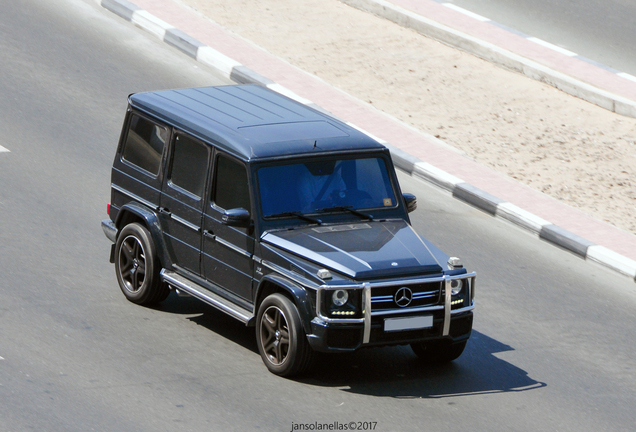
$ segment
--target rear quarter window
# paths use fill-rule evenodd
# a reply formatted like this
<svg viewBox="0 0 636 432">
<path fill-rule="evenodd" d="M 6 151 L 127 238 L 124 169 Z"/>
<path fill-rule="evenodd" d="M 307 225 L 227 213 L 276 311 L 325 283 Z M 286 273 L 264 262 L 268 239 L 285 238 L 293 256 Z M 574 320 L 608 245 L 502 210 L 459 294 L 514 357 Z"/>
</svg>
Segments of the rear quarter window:
<svg viewBox="0 0 636 432">
<path fill-rule="evenodd" d="M 137 115 L 133 114 L 130 121 L 125 143 L 122 152 L 122 159 L 151 174 L 156 176 L 159 172 L 163 153 L 168 135 L 167 129 L 158 125 L 151 121 Z"/>
</svg>

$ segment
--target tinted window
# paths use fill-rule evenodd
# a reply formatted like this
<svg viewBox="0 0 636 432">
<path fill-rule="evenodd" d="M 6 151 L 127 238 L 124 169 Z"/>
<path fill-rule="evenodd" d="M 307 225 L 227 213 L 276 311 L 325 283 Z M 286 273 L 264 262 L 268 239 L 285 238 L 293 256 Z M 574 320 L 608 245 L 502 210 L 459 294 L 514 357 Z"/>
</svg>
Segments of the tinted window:
<svg viewBox="0 0 636 432">
<path fill-rule="evenodd" d="M 324 211 L 332 207 L 342 206 L 354 209 L 362 209 L 396 207 L 397 203 L 385 161 L 381 158 L 339 159 L 334 158 L 302 163 L 269 166 L 258 169 L 257 173 L 263 213 L 264 217 L 289 212 L 311 213 Z"/>
<path fill-rule="evenodd" d="M 137 115 L 132 114 L 127 135 L 122 154 L 123 159 L 154 175 L 158 174 L 164 149 L 168 134 L 166 128 L 159 126 L 148 120 Z"/>
<path fill-rule="evenodd" d="M 244 165 L 225 156 L 221 156 L 217 159 L 215 195 L 212 200 L 221 208 L 226 209 L 243 208 L 250 211 L 250 203 L 248 181 L 246 169 Z"/>
<path fill-rule="evenodd" d="M 208 148 L 203 144 L 185 135 L 176 135 L 174 142 L 174 146 L 172 166 L 170 176 L 171 183 L 201 198 L 204 190 L 208 163 Z"/>
</svg>

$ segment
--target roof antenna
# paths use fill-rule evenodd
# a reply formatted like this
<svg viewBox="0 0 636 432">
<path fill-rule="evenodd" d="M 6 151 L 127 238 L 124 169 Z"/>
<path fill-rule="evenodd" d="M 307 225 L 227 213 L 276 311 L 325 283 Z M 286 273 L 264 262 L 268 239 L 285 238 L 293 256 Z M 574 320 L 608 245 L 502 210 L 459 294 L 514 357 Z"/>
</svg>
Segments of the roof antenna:
<svg viewBox="0 0 636 432">
<path fill-rule="evenodd" d="M 314 148 L 318 147 L 317 146 L 317 142 L 315 139 L 313 147 Z"/>
</svg>

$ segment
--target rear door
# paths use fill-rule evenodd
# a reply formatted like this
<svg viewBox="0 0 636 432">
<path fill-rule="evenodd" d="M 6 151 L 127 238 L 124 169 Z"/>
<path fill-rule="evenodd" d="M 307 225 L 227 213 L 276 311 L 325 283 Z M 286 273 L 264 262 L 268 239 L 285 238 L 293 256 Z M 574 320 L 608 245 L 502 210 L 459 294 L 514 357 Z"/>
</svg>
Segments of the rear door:
<svg viewBox="0 0 636 432">
<path fill-rule="evenodd" d="M 211 149 L 208 145 L 184 133 L 176 131 L 173 136 L 170 150 L 168 171 L 162 189 L 160 212 L 161 216 L 165 242 L 172 261 L 176 266 L 190 271 L 198 275 L 201 275 L 200 258 L 202 231 L 201 227 L 203 206 L 207 182 Z"/>
<path fill-rule="evenodd" d="M 246 164 L 225 154 L 219 153 L 215 157 L 215 164 L 213 176 L 213 185 L 210 196 L 210 202 L 206 207 L 203 218 L 203 251 L 202 260 L 203 272 L 206 279 L 215 284 L 220 286 L 247 301 L 252 302 L 252 286 L 254 242 L 253 229 L 228 226 L 222 222 L 223 211 L 232 209 L 243 208 L 251 212 L 251 202 Z"/>
</svg>

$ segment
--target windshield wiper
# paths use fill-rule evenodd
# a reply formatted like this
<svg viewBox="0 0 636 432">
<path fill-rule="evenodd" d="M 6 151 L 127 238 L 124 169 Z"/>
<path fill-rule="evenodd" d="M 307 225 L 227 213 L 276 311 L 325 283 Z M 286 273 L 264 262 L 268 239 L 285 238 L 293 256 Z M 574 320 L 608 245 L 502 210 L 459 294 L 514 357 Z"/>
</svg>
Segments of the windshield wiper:
<svg viewBox="0 0 636 432">
<path fill-rule="evenodd" d="M 354 209 L 350 206 L 336 206 L 332 207 L 319 209 L 316 210 L 319 211 L 323 212 L 338 211 L 346 211 L 350 213 L 360 217 L 364 219 L 367 219 L 372 221 L 374 219 L 372 215 L 367 214 Z"/>
<path fill-rule="evenodd" d="M 299 212 L 283 212 L 281 213 L 270 215 L 268 215 L 267 218 L 274 218 L 287 217 L 291 216 L 312 223 L 320 225 L 322 224 L 322 220 L 307 216 Z"/>
</svg>

